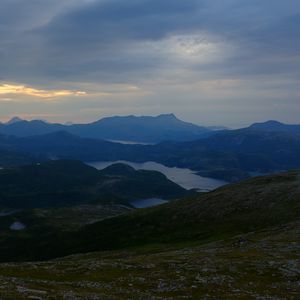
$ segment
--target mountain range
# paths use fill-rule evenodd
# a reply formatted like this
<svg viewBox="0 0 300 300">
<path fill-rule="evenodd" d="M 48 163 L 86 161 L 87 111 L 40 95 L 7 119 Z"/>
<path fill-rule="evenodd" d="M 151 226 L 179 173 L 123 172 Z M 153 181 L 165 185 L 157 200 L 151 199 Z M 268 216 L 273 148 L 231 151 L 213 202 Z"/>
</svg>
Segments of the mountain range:
<svg viewBox="0 0 300 300">
<path fill-rule="evenodd" d="M 124 160 L 136 162 L 154 161 L 172 167 L 188 168 L 197 172 L 201 175 L 233 182 L 249 177 L 253 174 L 261 174 L 296 168 L 300 168 L 300 134 L 287 132 L 256 130 L 252 128 L 230 130 L 215 132 L 212 136 L 192 141 L 183 142 L 167 141 L 154 145 L 134 145 L 115 143 L 98 139 L 82 138 L 63 131 L 37 136 L 19 137 L 0 135 L 0 151 L 11 154 L 2 160 L 2 166 L 13 164 L 13 157 L 19 162 L 25 163 L 27 157 L 27 163 L 44 161 L 54 159 L 72 159 L 84 161 L 111 161 Z"/>
<path fill-rule="evenodd" d="M 37 135 L 42 135 L 59 131 L 64 131 L 81 137 L 124 142 L 143 143 L 158 143 L 164 141 L 190 141 L 208 137 L 212 135 L 216 132 L 227 130 L 227 127 L 215 126 L 209 126 L 205 127 L 182 121 L 175 116 L 173 113 L 159 115 L 155 117 L 147 116 L 119 116 L 103 118 L 95 122 L 84 124 L 65 124 L 51 123 L 41 120 L 34 120 L 30 121 L 24 120 L 18 117 L 14 117 L 6 123 L 0 123 L 0 133 L 7 135 L 13 135 L 19 137 L 25 137 Z M 291 125 L 272 120 L 264 122 L 251 124 L 247 129 L 261 131 L 295 133 L 300 133 L 300 125 Z"/>
<path fill-rule="evenodd" d="M 138 116 L 130 116 L 120 117 L 120 116 L 104 118 L 92 123 L 84 124 L 77 124 L 67 125 L 50 123 L 40 120 L 36 120 L 28 121 L 15 117 L 8 122 L 0 125 L 0 133 L 8 135 L 12 135 L 20 137 L 26 137 L 36 135 L 41 135 L 51 133 L 58 131 L 65 131 L 81 137 L 98 139 L 122 141 L 129 142 L 152 143 L 157 143 L 166 140 L 184 141 L 197 139 L 210 134 L 215 131 L 213 129 L 188 123 L 180 120 L 173 114 L 165 114 L 154 117 L 148 116 L 136 117 Z"/>
</svg>

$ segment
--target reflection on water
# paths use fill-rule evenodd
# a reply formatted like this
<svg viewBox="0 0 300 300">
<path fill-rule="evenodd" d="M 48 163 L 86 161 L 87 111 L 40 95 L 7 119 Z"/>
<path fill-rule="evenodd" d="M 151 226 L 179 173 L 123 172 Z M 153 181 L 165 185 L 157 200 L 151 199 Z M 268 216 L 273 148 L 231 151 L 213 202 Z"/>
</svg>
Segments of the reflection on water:
<svg viewBox="0 0 300 300">
<path fill-rule="evenodd" d="M 164 200 L 156 198 L 151 198 L 153 199 L 144 199 L 132 201 L 130 203 L 133 207 L 138 208 L 145 208 L 154 206 L 163 204 L 169 202 L 166 200 Z"/>
<path fill-rule="evenodd" d="M 192 171 L 188 169 L 178 168 L 171 168 L 155 162 L 136 163 L 125 161 L 117 161 L 113 162 L 92 162 L 87 164 L 94 167 L 100 170 L 105 168 L 115 163 L 124 163 L 129 165 L 138 170 L 140 169 L 149 170 L 153 170 L 158 171 L 166 175 L 169 179 L 187 189 L 212 190 L 224 185 L 228 183 L 227 182 L 210 178 L 202 177 L 197 175 Z"/>
<path fill-rule="evenodd" d="M 128 141 L 122 140 L 106 140 L 108 141 L 121 144 L 136 145 L 152 145 L 154 144 L 143 142 Z"/>
</svg>

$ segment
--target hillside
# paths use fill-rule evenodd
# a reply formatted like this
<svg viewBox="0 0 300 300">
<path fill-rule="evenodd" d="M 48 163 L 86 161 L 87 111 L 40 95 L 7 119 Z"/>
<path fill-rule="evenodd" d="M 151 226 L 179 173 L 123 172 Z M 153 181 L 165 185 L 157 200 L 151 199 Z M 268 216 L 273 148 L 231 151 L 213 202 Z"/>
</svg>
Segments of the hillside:
<svg viewBox="0 0 300 300">
<path fill-rule="evenodd" d="M 0 168 L 4 167 L 20 165 L 28 164 L 32 163 L 37 162 L 37 158 L 27 153 L 23 153 L 19 151 L 15 150 L 4 149 L 0 149 Z"/>
<path fill-rule="evenodd" d="M 141 170 L 137 171 L 130 167 L 122 164 L 114 165 L 101 171 L 86 165 L 78 161 L 73 161 L 63 160 L 61 161 L 51 161 L 38 164 L 7 168 L 0 170 L 0 206 L 8 208 L 20 209 L 25 208 L 52 207 L 59 207 L 67 205 L 74 205 L 92 203 L 122 203 L 126 204 L 134 199 L 161 198 L 166 199 L 175 198 L 186 195 L 187 191 L 169 180 L 162 174 L 158 172 L 148 171 Z"/>
<path fill-rule="evenodd" d="M 275 175 L 255 178 L 236 184 L 227 186 L 206 194 L 172 202 L 166 205 L 137 211 L 124 215 L 86 226 L 78 231 L 72 233 L 44 232 L 39 235 L 29 237 L 17 235 L 8 239 L 3 239 L 0 244 L 0 257 L 4 260 L 31 260 L 42 259 L 70 254 L 113 249 L 151 248 L 154 244 L 157 248 L 174 247 L 184 247 L 188 245 L 202 244 L 230 238 L 236 235 L 262 230 L 282 225 L 299 220 L 300 212 L 300 189 L 299 170 Z"/>
</svg>

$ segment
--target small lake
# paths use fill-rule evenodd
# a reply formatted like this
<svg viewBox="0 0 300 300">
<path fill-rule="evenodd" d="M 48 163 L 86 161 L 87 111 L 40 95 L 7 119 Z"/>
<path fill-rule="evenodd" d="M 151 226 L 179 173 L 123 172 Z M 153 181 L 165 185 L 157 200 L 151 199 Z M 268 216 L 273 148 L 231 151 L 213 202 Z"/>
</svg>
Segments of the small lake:
<svg viewBox="0 0 300 300">
<path fill-rule="evenodd" d="M 20 231 L 26 229 L 26 225 L 20 222 L 15 222 L 11 224 L 9 228 L 10 228 L 10 230 L 16 231 Z"/>
<path fill-rule="evenodd" d="M 227 182 L 210 178 L 199 176 L 195 174 L 192 170 L 182 168 L 170 167 L 154 162 L 137 163 L 126 161 L 117 161 L 113 162 L 91 162 L 87 164 L 101 170 L 115 163 L 123 163 L 131 166 L 137 170 L 143 169 L 144 170 L 149 170 L 158 171 L 164 174 L 167 178 L 183 187 L 187 189 L 195 189 L 207 191 L 213 190 L 217 188 L 227 184 Z"/>
<path fill-rule="evenodd" d="M 143 142 L 128 141 L 122 140 L 107 140 L 107 141 L 115 143 L 123 144 L 128 145 L 154 145 L 154 144 Z"/>
<path fill-rule="evenodd" d="M 163 204 L 168 203 L 168 202 L 169 201 L 156 198 L 151 198 L 153 199 L 144 199 L 132 201 L 130 203 L 133 207 L 138 208 L 145 208 L 159 205 Z"/>
</svg>

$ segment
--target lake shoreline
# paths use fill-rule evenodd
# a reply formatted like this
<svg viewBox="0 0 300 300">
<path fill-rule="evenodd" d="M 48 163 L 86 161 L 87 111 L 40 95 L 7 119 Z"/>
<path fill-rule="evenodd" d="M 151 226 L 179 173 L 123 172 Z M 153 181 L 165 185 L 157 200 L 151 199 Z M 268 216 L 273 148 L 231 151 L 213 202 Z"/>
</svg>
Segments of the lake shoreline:
<svg viewBox="0 0 300 300">
<path fill-rule="evenodd" d="M 126 164 L 132 167 L 137 170 L 143 170 L 156 171 L 160 172 L 166 176 L 170 180 L 176 183 L 184 188 L 189 190 L 193 189 L 204 192 L 211 191 L 215 189 L 228 184 L 228 182 L 208 177 L 204 177 L 197 174 L 197 172 L 191 170 L 186 168 L 168 167 L 162 164 L 154 162 L 148 161 L 149 162 L 140 163 L 118 160 L 120 161 L 102 161 L 86 162 L 86 164 L 95 168 L 101 170 L 113 164 L 120 163 Z"/>
</svg>

